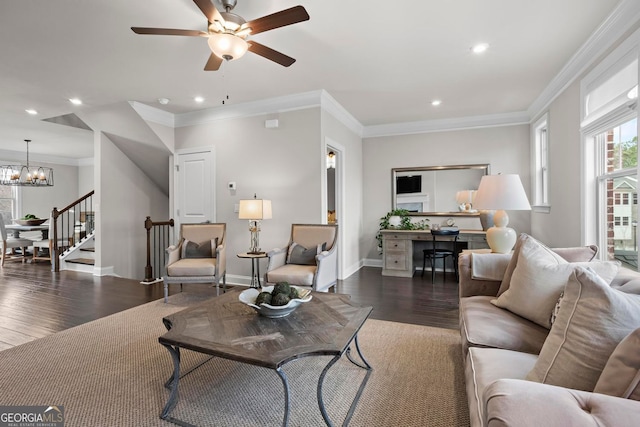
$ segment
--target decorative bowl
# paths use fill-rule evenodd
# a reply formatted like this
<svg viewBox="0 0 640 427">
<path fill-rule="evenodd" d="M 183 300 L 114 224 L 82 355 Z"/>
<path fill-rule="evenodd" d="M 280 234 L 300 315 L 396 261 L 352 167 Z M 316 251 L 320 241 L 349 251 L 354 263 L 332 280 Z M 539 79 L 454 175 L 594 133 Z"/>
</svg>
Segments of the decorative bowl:
<svg viewBox="0 0 640 427">
<path fill-rule="evenodd" d="M 289 300 L 290 302 L 282 306 L 274 306 L 264 303 L 259 306 L 255 305 L 255 301 L 260 292 L 272 292 L 274 286 L 266 286 L 261 289 L 252 288 L 244 290 L 239 297 L 240 301 L 255 309 L 260 315 L 270 318 L 277 318 L 286 317 L 298 308 L 301 304 L 309 301 L 313 298 L 310 290 L 296 286 L 291 286 L 297 289 L 302 298 Z"/>
<path fill-rule="evenodd" d="M 41 225 L 48 220 L 46 219 L 29 219 L 27 220 L 17 219 L 13 221 L 19 225 L 28 226 L 34 226 Z"/>
</svg>

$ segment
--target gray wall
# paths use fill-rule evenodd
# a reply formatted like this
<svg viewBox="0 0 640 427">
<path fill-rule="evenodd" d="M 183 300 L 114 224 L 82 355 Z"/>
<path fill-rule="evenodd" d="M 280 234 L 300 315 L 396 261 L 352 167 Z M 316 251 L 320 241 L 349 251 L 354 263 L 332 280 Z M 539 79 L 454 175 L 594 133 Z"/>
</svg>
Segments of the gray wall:
<svg viewBox="0 0 640 427">
<path fill-rule="evenodd" d="M 210 146 L 215 146 L 216 168 L 216 214 L 217 222 L 227 223 L 226 247 L 227 251 L 227 270 L 231 281 L 236 276 L 250 276 L 250 262 L 236 257 L 236 253 L 245 252 L 249 249 L 250 237 L 247 220 L 239 220 L 234 207 L 242 199 L 252 198 L 255 193 L 260 198 L 272 200 L 273 219 L 261 221 L 260 245 L 264 251 L 288 244 L 291 223 L 322 223 L 321 200 L 320 116 L 318 107 L 307 109 L 272 115 L 265 115 L 216 121 L 208 124 L 176 128 L 176 149 Z M 265 129 L 265 119 L 278 118 L 280 127 L 273 129 Z M 229 190 L 226 184 L 231 181 L 236 181 L 237 191 Z"/>
<path fill-rule="evenodd" d="M 548 119 L 549 151 L 549 197 L 551 208 L 549 213 L 532 212 L 531 225 L 532 235 L 544 242 L 551 247 L 564 247 L 581 245 L 581 224 L 580 219 L 581 193 L 580 122 L 580 83 L 576 81 L 565 90 L 550 106 Z"/>
<path fill-rule="evenodd" d="M 322 140 L 327 144 L 336 143 L 345 148 L 342 158 L 337 161 L 344 163 L 344 172 L 343 182 L 344 193 L 343 197 L 344 203 L 344 221 L 339 226 L 339 250 L 343 251 L 343 261 L 340 266 L 340 278 L 348 277 L 362 265 L 363 255 L 360 242 L 362 235 L 362 217 L 364 209 L 363 190 L 363 148 L 362 139 L 333 116 L 322 109 Z M 324 156 L 325 150 L 323 145 L 321 152 Z"/>
<path fill-rule="evenodd" d="M 165 220 L 169 212 L 168 199 L 149 178 L 102 133 L 96 132 L 94 140 L 95 154 L 100 161 L 95 170 L 95 179 L 97 191 L 95 204 L 96 216 L 96 266 L 98 274 L 114 274 L 118 276 L 140 280 L 144 279 L 144 268 L 146 264 L 146 231 L 144 227 L 145 216 Z"/>
<path fill-rule="evenodd" d="M 491 174 L 504 173 L 515 173 L 519 174 L 526 192 L 530 195 L 529 136 L 529 125 L 513 126 L 396 136 L 368 138 L 363 141 L 364 195 L 364 206 L 362 246 L 361 250 L 367 260 L 380 260 L 375 236 L 379 226 L 379 218 L 391 210 L 391 168 L 486 163 L 490 164 Z M 510 226 L 518 232 L 530 233 L 530 211 L 509 211 Z"/>
<path fill-rule="evenodd" d="M 54 186 L 39 188 L 22 187 L 22 215 L 29 214 L 33 214 L 41 218 L 49 218 L 53 207 L 61 209 L 77 199 L 78 189 L 78 167 L 69 165 L 47 164 L 41 162 L 37 162 L 38 165 L 48 166 L 54 168 Z"/>
</svg>

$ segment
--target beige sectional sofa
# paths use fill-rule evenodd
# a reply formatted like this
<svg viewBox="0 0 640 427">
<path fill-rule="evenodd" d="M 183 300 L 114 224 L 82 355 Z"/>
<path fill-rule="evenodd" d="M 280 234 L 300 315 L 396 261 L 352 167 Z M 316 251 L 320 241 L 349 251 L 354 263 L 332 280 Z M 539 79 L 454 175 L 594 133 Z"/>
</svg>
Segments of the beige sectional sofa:
<svg viewBox="0 0 640 427">
<path fill-rule="evenodd" d="M 618 262 L 603 263 L 595 260 L 597 247 L 555 249 L 551 250 L 527 235 L 521 235 L 512 254 L 497 254 L 465 252 L 459 256 L 460 325 L 471 426 L 640 426 L 640 274 L 620 267 Z"/>
</svg>

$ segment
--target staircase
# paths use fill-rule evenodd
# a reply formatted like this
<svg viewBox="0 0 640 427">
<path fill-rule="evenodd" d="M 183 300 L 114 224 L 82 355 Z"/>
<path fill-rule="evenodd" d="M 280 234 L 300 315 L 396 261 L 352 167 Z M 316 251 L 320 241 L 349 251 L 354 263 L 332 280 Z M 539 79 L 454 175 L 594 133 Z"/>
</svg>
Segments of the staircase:
<svg viewBox="0 0 640 427">
<path fill-rule="evenodd" d="M 63 252 L 60 257 L 60 269 L 65 270 L 78 271 L 82 272 L 93 273 L 95 262 L 95 230 L 93 232 Z"/>
<path fill-rule="evenodd" d="M 53 241 L 53 252 L 52 257 L 53 271 L 57 272 L 61 270 L 73 270 L 93 273 L 94 265 L 95 238 L 93 200 L 94 191 L 93 190 L 59 211 L 55 206 L 52 211 L 53 227 L 53 235 L 48 237 Z"/>
</svg>

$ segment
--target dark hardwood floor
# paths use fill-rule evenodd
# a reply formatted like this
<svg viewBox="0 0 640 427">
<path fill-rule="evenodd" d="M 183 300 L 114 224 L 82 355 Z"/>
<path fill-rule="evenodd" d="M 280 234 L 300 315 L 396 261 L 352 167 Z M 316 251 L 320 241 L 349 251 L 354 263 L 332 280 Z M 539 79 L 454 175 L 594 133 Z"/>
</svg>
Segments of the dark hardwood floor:
<svg viewBox="0 0 640 427">
<path fill-rule="evenodd" d="M 97 277 L 84 273 L 69 272 L 51 273 L 49 263 L 25 264 L 17 262 L 7 262 L 0 272 L 0 350 L 8 348 L 39 338 L 133 307 L 162 298 L 163 294 L 162 283 L 143 285 L 137 281 L 106 276 Z M 383 277 L 379 268 L 365 267 L 350 277 L 338 283 L 336 292 L 350 294 L 354 302 L 374 307 L 371 317 L 376 319 L 446 328 L 458 328 L 458 314 L 457 283 L 453 274 L 448 274 L 445 282 L 441 274 L 436 275 L 436 284 L 431 284 L 431 276 L 427 274 L 422 279 L 419 274 L 411 278 L 397 278 Z M 184 292 L 212 292 L 211 288 L 204 284 L 184 285 Z M 179 292 L 179 285 L 170 285 L 170 294 Z"/>
</svg>

